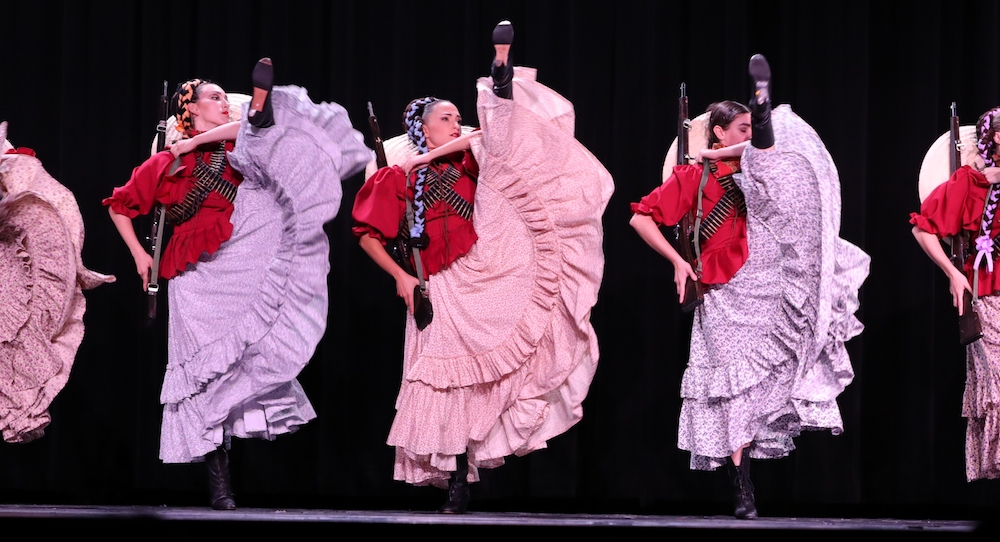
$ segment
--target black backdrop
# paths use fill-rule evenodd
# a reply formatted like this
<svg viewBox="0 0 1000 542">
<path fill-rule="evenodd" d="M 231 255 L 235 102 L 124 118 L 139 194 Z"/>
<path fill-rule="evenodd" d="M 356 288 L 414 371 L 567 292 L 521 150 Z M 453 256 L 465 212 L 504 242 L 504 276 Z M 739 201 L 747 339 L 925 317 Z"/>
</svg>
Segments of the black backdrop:
<svg viewBox="0 0 1000 542">
<path fill-rule="evenodd" d="M 409 99 L 430 94 L 455 100 L 470 124 L 476 124 L 474 83 L 491 61 L 490 31 L 504 17 L 516 25 L 515 62 L 539 68 L 539 80 L 575 102 L 578 137 L 613 173 L 617 188 L 605 215 L 606 276 L 593 317 L 603 355 L 580 424 L 541 451 L 486 472 L 472 494 L 479 509 L 610 512 L 727 513 L 726 481 L 721 473 L 690 472 L 687 454 L 675 449 L 679 379 L 685 365 L 691 317 L 678 313 L 669 267 L 628 227 L 629 205 L 659 183 L 665 151 L 674 134 L 679 83 L 686 81 L 693 115 L 717 99 L 748 99 L 747 59 L 759 51 L 771 60 L 775 101 L 788 103 L 822 135 L 840 170 L 843 195 L 843 237 L 867 250 L 873 261 L 858 314 L 867 330 L 849 344 L 857 377 L 840 399 L 846 432 L 805 434 L 789 458 L 753 464 L 762 514 L 980 517 L 1000 500 L 1000 481 L 965 482 L 964 419 L 960 417 L 965 363 L 944 275 L 930 263 L 909 234 L 908 213 L 917 209 L 917 174 L 926 148 L 947 128 L 950 102 L 956 101 L 965 125 L 999 102 L 1000 5 L 990 1 L 861 2 L 461 1 L 54 1 L 6 2 L 0 12 L 0 119 L 9 120 L 12 143 L 34 148 L 47 169 L 77 195 L 87 228 L 84 263 L 120 279 L 88 293 L 87 331 L 68 385 L 51 406 L 53 421 L 44 438 L 26 445 L 0 445 L 0 502 L 202 505 L 205 501 L 202 466 L 158 462 L 159 386 L 165 361 L 163 326 L 145 329 L 139 323 L 144 300 L 132 261 L 100 202 L 148 155 L 162 82 L 208 77 L 232 92 L 249 92 L 249 71 L 259 56 L 273 57 L 278 81 L 306 86 L 314 99 L 341 102 L 366 135 L 366 102 L 372 100 L 387 136 L 399 133 L 396 120 Z M 350 232 L 349 210 L 363 175 L 344 180 L 345 197 L 340 216 L 327 226 L 331 241 L 329 331 L 300 379 L 319 415 L 298 433 L 271 442 L 237 441 L 232 455 L 235 484 L 241 505 L 430 508 L 442 497 L 440 491 L 392 481 L 393 450 L 384 445 L 399 379 L 404 310 L 391 281 L 362 253 Z"/>
</svg>

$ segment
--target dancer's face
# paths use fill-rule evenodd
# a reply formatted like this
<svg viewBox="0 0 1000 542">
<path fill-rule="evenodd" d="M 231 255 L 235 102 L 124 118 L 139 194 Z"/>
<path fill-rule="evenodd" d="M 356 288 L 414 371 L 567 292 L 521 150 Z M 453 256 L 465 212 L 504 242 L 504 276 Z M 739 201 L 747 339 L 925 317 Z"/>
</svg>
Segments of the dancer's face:
<svg viewBox="0 0 1000 542">
<path fill-rule="evenodd" d="M 736 116 L 726 129 L 717 125 L 712 128 L 723 147 L 727 147 L 750 140 L 752 135 L 751 121 L 749 112 Z"/>
<path fill-rule="evenodd" d="M 425 114 L 423 120 L 423 129 L 427 142 L 428 150 L 432 150 L 460 136 L 462 130 L 461 123 L 462 119 L 456 106 L 449 101 L 438 101 L 428 106 L 429 110 Z"/>
<path fill-rule="evenodd" d="M 229 122 L 229 103 L 225 91 L 218 85 L 210 83 L 204 83 L 198 87 L 198 100 L 188 105 L 188 109 L 192 116 L 194 129 L 202 132 Z"/>
</svg>

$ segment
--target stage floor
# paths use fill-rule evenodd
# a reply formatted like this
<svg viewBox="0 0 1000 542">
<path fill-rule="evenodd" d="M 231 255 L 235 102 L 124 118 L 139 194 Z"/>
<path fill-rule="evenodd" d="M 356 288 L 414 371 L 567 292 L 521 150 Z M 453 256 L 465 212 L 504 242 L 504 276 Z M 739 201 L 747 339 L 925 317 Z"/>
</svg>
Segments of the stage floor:
<svg viewBox="0 0 1000 542">
<path fill-rule="evenodd" d="M 739 531 L 774 531 L 807 533 L 813 538 L 826 534 L 841 537 L 860 532 L 872 532 L 884 536 L 942 535 L 950 537 L 983 534 L 984 526 L 976 521 L 766 517 L 750 521 L 724 516 L 671 516 L 612 514 L 549 514 L 505 512 L 472 512 L 462 515 L 448 515 L 422 511 L 387 511 L 284 509 L 245 508 L 226 512 L 197 507 L 0 505 L 0 521 L 6 524 L 14 522 L 47 524 L 60 523 L 80 529 L 113 527 L 116 531 L 133 527 L 146 533 L 178 530 L 193 534 L 216 528 L 230 532 L 241 529 L 258 534 L 271 529 L 291 535 L 299 528 L 324 526 L 326 532 L 392 532 L 398 533 L 448 529 L 486 533 L 501 530 L 525 532 L 535 530 L 567 532 L 577 530 L 614 532 L 614 539 L 633 539 L 668 535 L 667 531 L 687 531 L 691 534 L 702 534 L 706 531 L 730 532 Z"/>
</svg>

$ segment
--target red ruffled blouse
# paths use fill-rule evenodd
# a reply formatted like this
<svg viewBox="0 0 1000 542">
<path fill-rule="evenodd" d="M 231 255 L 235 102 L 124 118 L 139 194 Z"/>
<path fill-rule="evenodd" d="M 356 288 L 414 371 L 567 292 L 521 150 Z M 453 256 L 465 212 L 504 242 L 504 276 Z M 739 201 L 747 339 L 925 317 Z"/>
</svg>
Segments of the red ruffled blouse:
<svg viewBox="0 0 1000 542">
<path fill-rule="evenodd" d="M 703 170 L 702 164 L 675 166 L 669 178 L 637 203 L 631 203 L 632 213 L 650 216 L 657 224 L 671 227 L 677 225 L 687 212 L 697 208 L 696 200 Z M 701 280 L 705 284 L 726 284 L 744 264 L 748 256 L 748 251 L 745 214 L 739 213 L 725 219 L 718 231 L 701 246 L 702 274 Z M 726 192 L 717 179 L 740 171 L 739 160 L 723 160 L 716 163 L 717 174 L 709 173 L 708 181 L 703 191 L 703 216 L 707 216 Z"/>
<path fill-rule="evenodd" d="M 102 201 L 102 205 L 108 206 L 117 213 L 133 218 L 149 213 L 156 204 L 165 204 L 168 208 L 181 202 L 186 194 L 192 189 L 197 180 L 192 174 L 195 164 L 196 153 L 201 153 L 202 161 L 209 163 L 212 151 L 217 150 L 217 143 L 200 146 L 196 151 L 181 156 L 181 164 L 173 176 L 167 173 L 174 160 L 173 155 L 168 151 L 159 152 L 134 169 L 130 180 L 123 186 L 115 188 L 112 195 Z M 161 256 L 159 276 L 167 280 L 184 271 L 188 265 L 196 263 L 203 253 L 213 254 L 232 234 L 233 227 L 230 221 L 234 205 L 214 190 L 205 199 L 194 215 L 187 221 L 173 226 L 172 234 Z M 222 176 L 238 187 L 244 177 L 227 162 Z M 234 142 L 226 141 L 226 152 L 234 150 Z"/>
<path fill-rule="evenodd" d="M 922 230 L 936 235 L 940 238 L 952 236 L 963 230 L 971 232 L 973 239 L 979 235 L 987 190 L 989 183 L 984 175 L 969 166 L 963 166 L 954 172 L 948 180 L 935 188 L 924 200 L 918 213 L 910 213 L 910 223 Z M 979 277 L 978 296 L 986 296 L 1000 293 L 1000 262 L 994 262 L 994 273 L 988 270 L 984 261 L 980 266 Z M 973 245 L 964 266 L 970 285 L 973 283 L 973 265 L 977 254 Z M 1000 228 L 998 216 L 994 216 L 990 235 L 996 244 Z"/>
<path fill-rule="evenodd" d="M 410 173 L 411 180 L 408 187 L 407 177 L 398 165 L 380 169 L 365 182 L 356 196 L 351 216 L 356 223 L 352 230 L 356 236 L 370 235 L 385 244 L 399 235 L 399 228 L 406 211 L 406 199 L 414 196 L 413 180 L 416 174 Z M 426 278 L 447 267 L 458 258 L 469 251 L 478 238 L 471 221 L 463 219 L 447 201 L 438 201 L 425 209 L 425 230 L 429 239 L 427 248 L 421 251 L 421 260 Z M 450 164 L 462 174 L 454 185 L 455 192 L 468 202 L 473 202 L 479 170 L 478 164 L 469 150 L 446 156 L 432 162 L 429 167 L 441 174 Z"/>
</svg>

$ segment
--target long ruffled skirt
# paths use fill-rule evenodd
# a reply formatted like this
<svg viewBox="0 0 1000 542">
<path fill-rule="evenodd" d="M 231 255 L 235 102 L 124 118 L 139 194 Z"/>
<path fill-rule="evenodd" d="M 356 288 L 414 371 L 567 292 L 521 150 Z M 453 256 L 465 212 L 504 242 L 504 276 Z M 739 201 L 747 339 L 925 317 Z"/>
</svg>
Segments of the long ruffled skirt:
<svg viewBox="0 0 1000 542">
<path fill-rule="evenodd" d="M 977 306 L 984 333 L 983 338 L 967 346 L 967 378 L 963 400 L 962 415 L 967 418 L 966 455 L 966 469 L 968 481 L 1000 478 L 1000 296 L 991 296 L 978 299 Z"/>
<path fill-rule="evenodd" d="M 245 176 L 234 203 L 232 236 L 214 255 L 204 257 L 169 283 L 169 360 L 161 394 L 163 409 L 160 458 L 167 463 L 196 462 L 232 437 L 269 439 L 291 432 L 316 416 L 296 377 L 309 361 L 325 331 L 328 301 L 329 242 L 322 226 L 336 216 L 342 196 L 341 180 L 360 171 L 373 155 L 341 106 L 332 103 L 314 104 L 302 88 L 277 86 L 271 94 L 276 124 L 263 130 L 252 127 L 244 120 L 230 161 Z"/>
<path fill-rule="evenodd" d="M 473 219 L 479 239 L 470 252 L 430 279 L 428 288 L 435 312 L 433 322 L 421 332 L 408 317 L 402 382 L 388 444 L 396 447 L 395 479 L 418 485 L 445 486 L 458 454 L 469 453 L 469 482 L 478 480 L 478 468 L 497 467 L 511 454 L 522 455 L 546 447 L 546 441 L 566 431 L 582 418 L 582 405 L 595 372 L 599 355 L 597 339 L 589 320 L 603 276 L 602 215 L 614 188 L 610 174 L 573 136 L 574 113 L 571 103 L 534 80 L 534 70 L 515 68 L 514 101 L 494 97 L 490 79 L 478 81 L 478 110 L 484 136 L 472 146 L 481 168 Z"/>
<path fill-rule="evenodd" d="M 115 278 L 93 272 L 83 266 L 81 254 L 84 237 L 83 221 L 73 194 L 49 175 L 37 159 L 30 155 L 12 154 L 0 158 L 0 176 L 8 193 L 0 201 L 0 427 L 5 441 L 15 443 L 29 442 L 42 436 L 51 419 L 48 410 L 50 404 L 67 383 L 76 354 L 84 335 L 83 317 L 86 305 L 83 292 Z"/>
<path fill-rule="evenodd" d="M 761 459 L 783 457 L 794 449 L 793 438 L 803 430 L 828 430 L 837 435 L 844 429 L 837 398 L 855 376 L 845 343 L 864 329 L 854 314 L 859 307 L 859 290 L 869 273 L 870 257 L 859 248 L 839 237 L 840 211 L 840 183 L 832 159 L 813 129 L 783 105 L 772 111 L 776 148 L 767 152 L 748 147 L 743 156 L 744 173 L 736 176 L 747 202 L 749 258 L 728 284 L 707 293 L 694 318 L 689 365 L 682 378 L 678 447 L 691 453 L 691 469 L 710 470 L 722 466 L 734 451 L 747 444 L 750 457 Z"/>
</svg>

